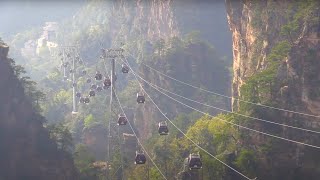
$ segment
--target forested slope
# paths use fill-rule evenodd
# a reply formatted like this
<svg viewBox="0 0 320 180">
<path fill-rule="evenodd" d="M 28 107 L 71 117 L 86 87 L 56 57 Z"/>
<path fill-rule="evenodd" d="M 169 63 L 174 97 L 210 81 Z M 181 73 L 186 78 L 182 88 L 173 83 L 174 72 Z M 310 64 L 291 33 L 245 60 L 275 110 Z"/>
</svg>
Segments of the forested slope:
<svg viewBox="0 0 320 180">
<path fill-rule="evenodd" d="M 55 180 L 59 179 L 63 180 L 78 179 L 78 174 L 73 164 L 73 160 L 70 154 L 58 148 L 56 142 L 50 138 L 48 130 L 43 127 L 44 117 L 40 115 L 36 105 L 37 98 L 36 94 L 41 93 L 35 90 L 34 82 L 23 76 L 23 68 L 15 64 L 13 60 L 7 57 L 9 49 L 9 47 L 0 41 L 0 102 L 1 100 L 0 110 L 0 179 L 42 179 Z"/>
</svg>

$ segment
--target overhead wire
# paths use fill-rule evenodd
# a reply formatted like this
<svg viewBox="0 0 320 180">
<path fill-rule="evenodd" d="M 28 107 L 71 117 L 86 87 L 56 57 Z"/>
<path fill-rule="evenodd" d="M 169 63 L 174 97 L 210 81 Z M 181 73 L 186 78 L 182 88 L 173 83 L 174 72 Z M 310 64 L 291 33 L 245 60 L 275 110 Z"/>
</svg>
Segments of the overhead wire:
<svg viewBox="0 0 320 180">
<path fill-rule="evenodd" d="M 152 102 L 159 111 L 174 127 L 181 133 L 191 142 L 197 147 L 203 151 L 207 154 L 215 159 L 225 166 L 227 167 L 238 174 L 246 179 L 251 180 L 253 179 L 251 178 L 250 178 L 238 171 L 232 167 L 225 163 L 221 160 L 206 150 L 196 143 L 188 136 L 178 127 L 167 117 L 153 100 L 151 97 L 145 90 L 142 86 L 138 78 L 136 73 L 134 72 L 126 58 L 126 63 L 131 70 L 131 72 L 135 77 L 141 88 L 147 95 Z M 255 179 L 257 178 L 252 178 Z"/>
<path fill-rule="evenodd" d="M 293 140 L 285 138 L 271 134 L 260 131 L 246 127 L 223 119 L 210 115 L 209 116 L 217 119 L 221 121 L 223 121 L 234 126 L 236 126 L 240 128 L 255 132 L 261 134 L 271 137 L 283 140 L 294 143 L 310 147 L 318 149 L 320 149 L 320 146 L 318 146 Z M 162 92 L 155 87 L 149 84 L 149 85 L 155 89 L 159 92 L 173 100 L 189 108 L 199 112 L 203 114 L 207 115 L 207 113 L 190 106 L 182 102 L 177 100 L 166 94 Z M 133 70 L 130 65 L 128 61 L 127 60 L 127 65 L 128 65 L 132 72 L 136 77 L 138 80 L 137 76 L 138 77 L 148 84 L 148 82 L 141 77 L 133 71 Z M 142 87 L 140 83 L 139 83 L 141 87 Z"/>
<path fill-rule="evenodd" d="M 181 83 L 190 87 L 198 89 L 202 91 L 216 95 L 222 97 L 230 99 L 234 99 L 234 100 L 250 104 L 261 107 L 273 109 L 275 110 L 287 112 L 301 115 L 306 116 L 317 118 L 320 118 L 320 115 L 316 115 L 299 112 L 291 110 L 275 107 L 263 104 L 257 103 L 252 102 L 229 96 L 225 95 L 212 91 L 199 87 L 193 85 L 182 81 L 172 77 L 155 69 L 148 65 L 142 62 L 141 63 L 141 64 L 158 73 L 161 75 L 173 80 L 177 82 Z M 128 54 L 134 58 L 132 54 L 130 53 L 128 53 Z"/>
<path fill-rule="evenodd" d="M 320 131 L 318 131 L 302 128 L 285 124 L 281 123 L 279 123 L 267 120 L 260 118 L 253 117 L 239 113 L 228 110 L 214 106 L 204 103 L 197 101 L 194 100 L 181 95 L 175 93 L 168 90 L 164 88 L 162 88 L 156 85 L 151 83 L 151 82 L 144 79 L 145 81 L 159 89 L 160 89 L 166 92 L 174 95 L 187 100 L 193 102 L 209 107 L 221 111 L 233 114 L 248 118 L 260 121 L 267 123 L 273 124 L 290 128 L 295 129 L 297 129 L 303 131 L 310 132 L 318 134 L 320 134 Z M 140 78 L 142 77 L 140 76 L 139 76 Z"/>
<path fill-rule="evenodd" d="M 166 180 L 167 180 L 167 179 L 160 169 L 153 160 L 146 150 L 138 137 L 133 128 L 130 122 L 127 117 L 125 112 L 119 99 L 116 93 L 116 92 L 114 93 L 118 103 L 120 107 L 122 112 L 126 118 L 128 123 L 130 127 L 130 128 L 134 134 L 134 135 L 136 138 L 138 143 L 149 158 L 150 160 L 159 172 L 163 177 Z"/>
<path fill-rule="evenodd" d="M 198 112 L 209 116 L 213 118 L 215 118 L 221 121 L 225 122 L 234 126 L 255 132 L 261 134 L 275 138 L 298 144 L 307 146 L 315 148 L 320 149 L 320 147 L 315 145 L 310 144 L 285 138 L 271 134 L 260 131 L 253 129 L 228 121 L 214 116 L 202 111 L 188 105 L 164 93 L 155 87 L 149 84 L 152 87 L 159 92 L 173 100 L 185 106 Z M 144 79 L 140 77 L 140 79 L 144 80 Z M 147 84 L 149 83 L 145 81 Z"/>
<path fill-rule="evenodd" d="M 253 129 L 228 121 L 210 115 L 211 117 L 216 118 L 237 127 L 245 129 L 251 131 L 261 134 L 271 137 L 283 140 L 294 143 L 307 146 L 318 149 L 320 149 L 320 146 L 313 145 L 311 144 L 305 143 L 282 137 L 267 133 Z M 138 77 L 155 89 L 164 95 L 177 102 L 189 108 L 199 112 L 203 114 L 208 114 L 200 110 L 190 106 L 182 102 L 177 100 L 166 94 L 162 92 L 158 89 L 157 88 L 152 86 L 149 82 L 144 79 L 137 74 L 133 72 Z M 310 132 L 318 133 L 317 131 L 309 130 L 307 129 L 303 129 Z M 132 69 L 128 61 L 125 63 L 130 67 L 131 71 Z M 298 127 L 296 127 L 294 128 L 298 129 Z M 295 126 L 291 126 L 292 128 Z M 303 128 L 299 129 L 302 130 Z M 270 121 L 268 122 L 273 122 L 271 121 Z M 132 55 L 131 56 L 134 58 Z"/>
<path fill-rule="evenodd" d="M 117 95 L 116 91 L 114 91 L 114 94 L 119 105 L 122 112 L 128 121 L 128 123 L 132 131 L 136 138 L 138 143 L 149 158 L 150 160 L 159 172 L 163 177 L 166 180 L 167 180 L 167 179 L 160 169 L 153 160 L 144 147 L 134 130 L 130 122 L 127 117 L 125 112 L 119 99 Z M 104 61 L 104 66 L 106 70 L 107 73 L 107 67 L 105 62 Z M 123 168 L 123 165 L 122 166 Z"/>
</svg>

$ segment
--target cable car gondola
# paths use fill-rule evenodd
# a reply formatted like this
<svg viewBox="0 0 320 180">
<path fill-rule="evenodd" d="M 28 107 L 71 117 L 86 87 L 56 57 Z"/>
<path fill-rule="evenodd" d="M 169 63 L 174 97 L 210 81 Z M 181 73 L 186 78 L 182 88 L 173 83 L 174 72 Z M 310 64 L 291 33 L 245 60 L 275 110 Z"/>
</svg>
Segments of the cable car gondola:
<svg viewBox="0 0 320 180">
<path fill-rule="evenodd" d="M 144 94 L 140 92 L 141 93 L 137 93 L 137 102 L 140 103 L 144 103 L 145 102 L 145 98 Z"/>
<path fill-rule="evenodd" d="M 89 97 L 85 97 L 84 100 L 85 105 L 86 104 L 90 103 L 90 98 Z"/>
<path fill-rule="evenodd" d="M 144 154 L 144 152 L 140 152 L 136 151 L 135 162 L 135 164 L 145 164 L 146 162 L 146 158 Z"/>
<path fill-rule="evenodd" d="M 97 85 L 96 84 L 92 84 L 91 87 L 92 91 L 93 90 L 97 89 Z"/>
<path fill-rule="evenodd" d="M 96 80 L 98 81 L 102 80 L 102 76 L 103 77 L 101 73 L 98 71 L 97 70 L 95 77 Z"/>
<path fill-rule="evenodd" d="M 129 68 L 126 64 L 122 64 L 122 70 L 121 68 L 122 73 L 128 73 L 129 72 Z"/>
<path fill-rule="evenodd" d="M 80 103 L 84 104 L 85 102 L 85 98 L 84 97 L 80 97 L 79 102 Z"/>
<path fill-rule="evenodd" d="M 104 86 L 109 87 L 111 86 L 111 79 L 109 78 L 105 78 L 104 83 L 103 81 Z"/>
<path fill-rule="evenodd" d="M 165 121 L 163 122 L 159 122 L 158 133 L 161 135 L 168 135 L 169 132 L 168 127 L 166 122 Z"/>
<path fill-rule="evenodd" d="M 118 125 L 126 125 L 127 123 L 127 119 L 125 115 L 121 114 L 119 114 L 118 121 Z"/>
<path fill-rule="evenodd" d="M 94 90 L 90 90 L 89 95 L 90 97 L 94 97 L 95 95 L 95 91 Z"/>
<path fill-rule="evenodd" d="M 81 93 L 79 92 L 77 92 L 76 95 L 77 98 L 80 98 L 81 97 Z"/>
<path fill-rule="evenodd" d="M 200 154 L 199 153 L 195 154 L 196 153 L 191 153 L 188 158 L 188 165 L 190 170 L 197 169 L 201 169 L 202 167 L 202 162 L 200 156 Z"/>
<path fill-rule="evenodd" d="M 84 69 L 82 72 L 82 75 L 86 75 L 87 73 L 86 69 L 85 71 Z"/>
</svg>

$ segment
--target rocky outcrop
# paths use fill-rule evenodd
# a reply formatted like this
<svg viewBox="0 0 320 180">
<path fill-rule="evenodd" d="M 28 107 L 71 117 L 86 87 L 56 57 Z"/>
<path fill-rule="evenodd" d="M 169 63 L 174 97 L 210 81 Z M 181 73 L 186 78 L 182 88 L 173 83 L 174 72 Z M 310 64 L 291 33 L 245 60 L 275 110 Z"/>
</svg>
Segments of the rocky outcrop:
<svg viewBox="0 0 320 180">
<path fill-rule="evenodd" d="M 173 37 L 178 36 L 179 32 L 173 13 L 172 6 L 172 0 L 137 0 L 133 1 L 125 0 L 115 1 L 112 4 L 110 22 L 110 30 L 111 36 L 114 41 L 128 41 L 132 36 L 150 40 L 152 41 L 160 39 L 167 39 Z"/>
<path fill-rule="evenodd" d="M 245 0 L 241 1 L 231 0 L 226 0 L 228 19 L 233 38 L 233 70 L 234 74 L 232 88 L 234 98 L 238 98 L 242 96 L 241 87 L 245 85 L 251 77 L 269 68 L 271 63 L 270 57 L 275 51 L 275 47 L 282 42 L 286 42 L 290 48 L 284 56 L 277 60 L 279 64 L 276 71 L 276 77 L 273 83 L 268 101 L 277 107 L 310 114 L 318 116 L 320 111 L 320 98 L 319 93 L 320 78 L 319 63 L 320 55 L 319 51 L 320 47 L 319 41 L 320 37 L 319 31 L 320 23 L 320 18 L 319 1 L 257 1 Z M 259 179 L 317 179 L 320 173 L 315 167 L 320 166 L 312 157 L 319 156 L 319 152 L 313 149 L 288 143 L 272 141 L 272 150 L 276 150 L 276 153 L 268 151 L 268 155 L 258 152 L 259 162 L 258 167 L 268 171 L 268 174 L 261 171 Z M 268 111 L 264 108 L 263 118 L 269 120 L 301 127 L 309 129 L 319 129 L 320 125 L 320 119 L 315 117 L 311 117 L 273 110 Z M 319 145 L 320 143 L 317 136 L 311 133 L 291 130 L 287 128 L 271 126 L 265 124 L 252 122 L 251 126 L 266 132 L 272 132 L 283 137 Z M 266 145 L 268 141 L 266 137 L 262 137 L 253 133 L 248 145 L 257 147 Z M 239 102 L 233 99 L 233 111 L 239 110 Z"/>
<path fill-rule="evenodd" d="M 312 51 L 317 51 L 319 48 L 319 27 L 317 22 L 313 23 L 305 21 L 305 23 L 299 24 L 299 29 L 296 36 L 291 39 L 280 33 L 283 27 L 292 21 L 292 17 L 286 18 L 286 12 L 289 6 L 297 6 L 298 3 L 294 4 L 293 1 L 279 2 L 265 1 L 261 2 L 247 1 L 240 1 L 226 0 L 228 15 L 228 20 L 233 36 L 233 70 L 234 74 L 233 81 L 233 96 L 238 97 L 241 95 L 240 88 L 245 82 L 247 78 L 264 69 L 268 66 L 267 61 L 267 57 L 271 52 L 272 48 L 280 41 L 288 39 L 292 46 L 290 51 L 279 70 L 279 75 L 283 78 L 287 78 L 296 81 L 295 85 L 300 89 L 290 96 L 295 98 L 299 106 L 290 108 L 293 110 L 298 110 L 316 114 L 319 109 L 316 104 L 315 99 L 312 95 L 312 87 L 307 83 L 318 81 L 318 74 L 314 72 L 312 77 L 308 71 L 312 66 L 315 67 L 319 65 L 315 60 L 313 64 L 309 63 L 307 55 L 311 55 Z M 320 54 L 314 53 L 312 59 L 317 59 Z M 317 9 L 312 18 L 318 18 Z M 288 86 L 288 91 L 295 89 L 294 87 Z M 288 85 L 281 85 L 283 87 Z"/>
<path fill-rule="evenodd" d="M 0 103 L 1 101 L 0 110 L 0 179 L 8 179 L 12 180 L 19 179 L 31 180 L 36 179 L 59 180 L 72 180 L 78 179 L 77 172 L 73 164 L 73 161 L 70 155 L 57 149 L 56 143 L 52 140 L 49 137 L 48 131 L 44 128 L 42 123 L 44 119 L 43 117 L 36 113 L 31 104 L 24 94 L 24 89 L 20 81 L 14 73 L 11 63 L 11 59 L 7 58 L 9 47 L 3 44 L 0 44 Z"/>
</svg>

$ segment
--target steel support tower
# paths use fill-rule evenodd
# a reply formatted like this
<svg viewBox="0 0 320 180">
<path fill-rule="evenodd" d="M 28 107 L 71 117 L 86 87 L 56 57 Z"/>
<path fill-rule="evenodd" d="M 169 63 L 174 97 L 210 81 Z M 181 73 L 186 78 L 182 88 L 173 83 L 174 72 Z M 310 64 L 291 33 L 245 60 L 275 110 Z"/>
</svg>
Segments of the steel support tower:
<svg viewBox="0 0 320 180">
<path fill-rule="evenodd" d="M 58 49 L 59 55 L 61 55 L 62 65 L 63 71 L 64 81 L 68 81 L 68 80 L 72 82 L 73 101 L 72 110 L 72 114 L 76 114 L 78 113 L 77 109 L 76 96 L 77 87 L 76 76 L 76 71 L 77 65 L 76 60 L 79 60 L 79 50 L 78 46 L 59 46 Z M 67 76 L 65 63 L 69 62 L 70 61 L 71 61 L 69 70 L 72 70 L 72 72 L 70 72 L 71 77 L 70 78 L 72 79 L 67 79 Z"/>
<path fill-rule="evenodd" d="M 109 111 L 110 113 L 108 125 L 107 148 L 107 155 L 106 162 L 107 160 L 106 178 L 107 180 L 116 179 L 120 180 L 124 179 L 123 171 L 122 154 L 122 141 L 120 133 L 120 129 L 117 123 L 118 115 L 120 112 L 119 106 L 116 100 L 115 94 L 116 88 L 115 84 L 116 80 L 116 75 L 115 71 L 116 67 L 116 62 L 115 62 L 117 58 L 122 58 L 124 49 L 120 48 L 114 48 L 110 49 L 102 49 L 103 59 L 105 61 L 110 60 L 111 70 L 110 76 L 111 82 L 110 93 Z"/>
</svg>

